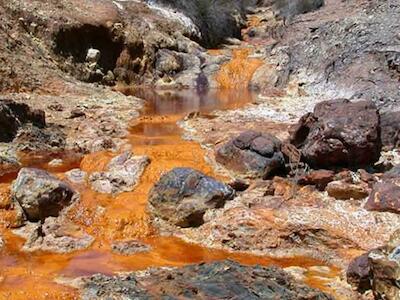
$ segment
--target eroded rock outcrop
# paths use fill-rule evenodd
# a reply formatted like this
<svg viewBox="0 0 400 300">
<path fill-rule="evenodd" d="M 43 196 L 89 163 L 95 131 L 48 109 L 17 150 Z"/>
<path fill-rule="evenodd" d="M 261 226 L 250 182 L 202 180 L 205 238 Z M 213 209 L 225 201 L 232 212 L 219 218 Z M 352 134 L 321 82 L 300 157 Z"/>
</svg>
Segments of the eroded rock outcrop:
<svg viewBox="0 0 400 300">
<path fill-rule="evenodd" d="M 46 171 L 32 168 L 24 168 L 20 170 L 17 178 L 12 185 L 11 196 L 13 200 L 21 206 L 26 216 L 29 221 L 39 221 L 51 216 L 58 216 L 61 210 L 70 205 L 73 201 L 77 199 L 78 195 L 69 185 L 58 179 Z"/>
<path fill-rule="evenodd" d="M 246 131 L 218 148 L 215 155 L 217 162 L 223 165 L 227 168 L 246 177 L 253 177 L 266 178 L 283 171 L 285 163 L 282 152 L 280 151 L 281 143 L 276 137 L 271 135 L 254 131 Z"/>
<path fill-rule="evenodd" d="M 203 217 L 206 211 L 210 209 L 223 207 L 226 201 L 231 200 L 235 193 L 231 187 L 208 176 L 198 171 L 188 168 L 175 168 L 162 176 L 152 189 L 149 196 L 149 208 L 153 217 L 158 217 L 180 227 L 195 227 L 204 223 Z"/>
<path fill-rule="evenodd" d="M 380 136 L 379 115 L 375 105 L 370 101 L 365 101 L 351 102 L 347 100 L 335 100 L 318 103 L 315 107 L 313 112 L 302 117 L 299 122 L 293 129 L 291 137 L 291 142 L 301 149 L 304 161 L 316 168 L 335 168 L 339 166 L 348 166 L 353 167 L 371 164 L 377 161 L 380 155 L 381 145 Z"/>
<path fill-rule="evenodd" d="M 19 129 L 25 124 L 30 123 L 37 127 L 42 128 L 46 126 L 45 115 L 44 111 L 31 109 L 27 104 L 21 103 L 17 103 L 12 101 L 6 100 L 0 100 L 0 128 L 2 128 L 0 135 L 0 142 L 11 142 L 15 138 L 17 134 Z"/>
<path fill-rule="evenodd" d="M 149 269 L 144 276 L 138 276 L 134 273 L 119 276 L 109 277 L 102 275 L 97 275 L 84 279 L 83 289 L 81 294 L 83 299 L 87 300 L 92 299 L 127 298 L 149 299 L 170 298 L 217 299 L 288 299 L 292 300 L 309 299 L 333 299 L 332 297 L 320 291 L 308 287 L 295 281 L 292 277 L 282 270 L 275 267 L 244 266 L 232 261 L 220 261 L 222 262 L 207 263 L 192 265 L 174 269 L 162 268 Z"/>
</svg>

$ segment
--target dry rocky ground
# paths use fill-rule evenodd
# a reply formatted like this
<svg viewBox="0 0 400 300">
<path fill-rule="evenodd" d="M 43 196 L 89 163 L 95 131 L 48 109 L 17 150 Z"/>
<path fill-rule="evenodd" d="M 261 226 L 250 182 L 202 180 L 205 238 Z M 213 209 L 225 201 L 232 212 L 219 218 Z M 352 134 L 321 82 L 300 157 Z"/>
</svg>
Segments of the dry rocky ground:
<svg viewBox="0 0 400 300">
<path fill-rule="evenodd" d="M 173 299 L 276 299 L 400 299 L 400 173 L 398 151 L 399 138 L 400 6 L 399 1 L 357 0 L 233 1 L 229 7 L 225 0 L 215 1 L 210 8 L 207 1 L 131 1 L 89 0 L 33 1 L 12 0 L 0 2 L 0 180 L 0 256 L 14 252 L 71 254 L 84 249 L 103 249 L 103 244 L 110 244 L 110 252 L 128 257 L 157 250 L 139 238 L 171 236 L 212 249 L 285 259 L 316 260 L 325 266 L 290 265 L 286 268 L 249 266 L 228 260 L 169 268 L 161 264 L 146 270 L 110 276 L 110 272 L 73 279 L 57 278 L 56 287 L 66 283 L 74 289 L 63 294 L 64 299 L 157 299 L 164 296 Z M 163 170 L 146 197 L 144 216 L 128 219 L 136 213 L 117 209 L 108 216 L 107 204 L 122 201 L 133 201 L 129 193 L 141 188 L 147 169 L 162 163 L 132 149 L 130 125 L 139 119 L 147 100 L 132 96 L 131 86 L 143 86 L 144 90 L 167 91 L 190 88 L 202 96 L 209 89 L 237 91 L 238 99 L 251 90 L 255 98 L 245 106 L 229 110 L 197 111 L 173 118 L 172 132 L 179 132 L 174 124 L 177 119 L 184 139 L 199 143 L 215 178 L 188 167 Z M 5 287 L 8 276 L 0 271 L 0 293 Z M 127 219 L 110 220 L 119 215 Z M 24 241 L 13 244 L 21 236 Z"/>
</svg>

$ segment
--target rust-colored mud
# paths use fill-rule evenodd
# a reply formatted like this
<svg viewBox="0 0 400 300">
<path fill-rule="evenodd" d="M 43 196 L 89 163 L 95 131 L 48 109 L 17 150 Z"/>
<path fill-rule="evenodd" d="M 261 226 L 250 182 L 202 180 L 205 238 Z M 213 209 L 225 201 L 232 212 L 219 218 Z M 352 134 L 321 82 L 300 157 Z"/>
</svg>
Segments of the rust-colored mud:
<svg viewBox="0 0 400 300">
<path fill-rule="evenodd" d="M 247 89 L 254 73 L 263 63 L 262 60 L 255 58 L 249 58 L 250 53 L 251 55 L 252 50 L 251 48 L 233 49 L 233 58 L 228 62 L 221 67 L 216 76 L 216 80 L 221 88 L 226 89 Z"/>
<path fill-rule="evenodd" d="M 0 255 L 0 299 L 76 299 L 78 295 L 76 290 L 55 282 L 64 277 L 70 278 L 97 273 L 113 274 L 118 271 L 127 271 L 138 270 L 156 266 L 179 266 L 192 263 L 230 258 L 246 264 L 253 264 L 289 266 L 296 265 L 306 267 L 320 264 L 319 262 L 303 258 L 297 258 L 277 260 L 245 254 L 234 254 L 219 250 L 208 249 L 195 245 L 186 243 L 174 237 L 160 237 L 150 224 L 146 209 L 147 196 L 152 186 L 161 174 L 175 167 L 192 167 L 210 175 L 218 177 L 204 159 L 204 151 L 199 144 L 181 139 L 182 132 L 176 123 L 191 111 L 209 112 L 215 109 L 230 109 L 239 107 L 252 100 L 250 94 L 224 91 L 212 94 L 193 97 L 182 96 L 178 97 L 160 96 L 155 94 L 145 95 L 149 100 L 146 111 L 141 118 L 133 124 L 128 140 L 136 155 L 149 155 L 151 162 L 142 177 L 140 183 L 133 192 L 125 193 L 113 197 L 96 193 L 88 187 L 77 187 L 81 194 L 81 200 L 69 213 L 70 219 L 94 237 L 96 241 L 89 249 L 71 254 L 37 253 L 26 253 L 19 251 L 24 240 L 13 235 L 8 227 L 13 226 L 13 211 L 10 207 L 9 196 L 10 178 L 0 184 L 0 216 L 2 221 L 0 229 L 7 245 Z M 103 170 L 116 153 L 100 152 L 87 155 L 81 160 L 65 158 L 65 164 L 54 168 L 43 162 L 38 165 L 62 177 L 62 172 L 75 167 L 79 164 L 81 169 L 89 173 Z M 111 252 L 110 245 L 113 240 L 137 239 L 151 246 L 150 252 L 126 256 L 117 255 Z M 320 282 L 310 279 L 308 284 L 320 287 Z M 236 54 L 241 59 L 245 60 L 245 54 Z M 257 65 L 252 61 L 251 66 Z"/>
</svg>

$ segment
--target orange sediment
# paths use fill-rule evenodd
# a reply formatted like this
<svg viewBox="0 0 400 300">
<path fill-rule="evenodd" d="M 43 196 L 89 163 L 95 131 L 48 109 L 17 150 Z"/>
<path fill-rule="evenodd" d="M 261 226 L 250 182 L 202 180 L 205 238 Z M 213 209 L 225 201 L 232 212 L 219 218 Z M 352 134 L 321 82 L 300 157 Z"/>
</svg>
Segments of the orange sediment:
<svg viewBox="0 0 400 300">
<path fill-rule="evenodd" d="M 81 195 L 81 199 L 68 213 L 69 219 L 95 238 L 94 244 L 88 249 L 68 254 L 45 253 L 41 252 L 27 253 L 20 250 L 25 241 L 11 233 L 9 227 L 12 222 L 0 224 L 0 231 L 6 243 L 5 249 L 0 250 L 0 299 L 78 299 L 78 294 L 75 289 L 55 282 L 55 280 L 64 277 L 71 278 L 98 273 L 112 274 L 116 272 L 142 270 L 149 267 L 164 266 L 180 266 L 191 263 L 206 262 L 224 259 L 232 259 L 245 264 L 278 265 L 284 267 L 295 265 L 305 267 L 322 264 L 320 262 L 306 258 L 274 259 L 253 255 L 227 252 L 222 250 L 210 249 L 185 242 L 177 238 L 159 236 L 156 229 L 152 227 L 146 209 L 148 195 L 151 188 L 162 174 L 176 167 L 189 167 L 197 169 L 209 175 L 218 177 L 205 159 L 205 151 L 198 143 L 182 139 L 182 131 L 176 123 L 191 109 L 183 110 L 179 105 L 166 115 L 160 115 L 156 107 L 148 106 L 146 114 L 133 124 L 127 140 L 131 146 L 135 155 L 147 155 L 152 160 L 134 191 L 120 194 L 115 196 L 96 193 L 88 187 L 77 187 Z M 90 173 L 104 170 L 111 159 L 118 154 L 105 151 L 86 155 L 78 164 L 83 171 Z M 111 251 L 111 243 L 116 240 L 129 240 L 131 239 L 139 240 L 151 246 L 151 251 L 127 256 L 118 255 Z M 8 210 L 9 191 L 10 183 L 0 184 L 0 201 L 3 205 L 0 214 L 2 220 L 14 210 Z M 218 96 L 222 101 L 218 104 L 224 108 L 234 108 L 249 101 L 238 98 L 231 102 L 232 98 L 221 91 Z M 236 59 L 245 61 L 248 54 L 248 50 L 236 53 Z M 77 161 L 67 161 L 67 168 L 76 167 Z M 321 283 L 310 279 L 308 284 L 320 287 Z M 53 172 L 61 176 L 64 168 L 60 167 Z M 332 273 L 332 277 L 337 276 L 337 270 Z M 254 69 L 256 62 L 250 62 Z M 43 163 L 42 168 L 49 168 Z"/>
<path fill-rule="evenodd" d="M 221 67 L 216 76 L 216 80 L 218 83 L 220 88 L 227 89 L 247 89 L 254 73 L 263 63 L 263 61 L 259 59 L 255 58 L 248 58 L 252 50 L 251 48 L 245 48 L 241 49 L 237 49 L 233 50 L 233 58 L 228 62 Z"/>
</svg>

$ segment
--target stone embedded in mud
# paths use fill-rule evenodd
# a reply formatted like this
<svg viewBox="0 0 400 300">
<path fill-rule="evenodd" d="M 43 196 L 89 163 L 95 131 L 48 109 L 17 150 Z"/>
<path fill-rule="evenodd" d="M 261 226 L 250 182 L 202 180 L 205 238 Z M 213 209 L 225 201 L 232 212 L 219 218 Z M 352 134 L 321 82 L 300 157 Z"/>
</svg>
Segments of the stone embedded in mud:
<svg viewBox="0 0 400 300">
<path fill-rule="evenodd" d="M 17 178 L 12 185 L 11 194 L 13 201 L 19 203 L 29 221 L 36 221 L 43 220 L 50 216 L 58 216 L 61 210 L 72 203 L 78 195 L 69 185 L 58 179 L 46 171 L 32 168 L 24 168 L 20 170 Z"/>
<path fill-rule="evenodd" d="M 111 246 L 112 251 L 115 253 L 123 255 L 130 255 L 143 252 L 148 252 L 152 249 L 151 248 L 150 246 L 140 242 L 136 240 L 130 240 L 126 241 L 114 241 Z"/>
<path fill-rule="evenodd" d="M 339 181 L 333 181 L 328 184 L 326 188 L 328 195 L 337 199 L 343 200 L 347 200 L 351 199 L 358 200 L 366 198 L 369 194 L 368 186 L 364 183 L 357 184 L 349 183 L 343 180 Z"/>
<path fill-rule="evenodd" d="M 176 299 L 180 298 L 191 299 L 286 299 L 290 300 L 311 299 L 332 299 L 334 298 L 318 290 L 297 282 L 294 278 L 281 269 L 276 267 L 244 266 L 232 261 L 225 260 L 211 263 L 204 263 L 176 268 L 154 268 L 147 270 L 145 274 L 140 276 L 135 273 L 111 277 L 103 275 L 96 275 L 84 279 L 81 295 L 83 300 L 96 299 Z"/>
<path fill-rule="evenodd" d="M 207 210 L 217 208 L 223 207 L 226 201 L 233 198 L 235 194 L 234 190 L 229 186 L 193 169 L 187 168 L 175 168 L 162 176 L 152 189 L 149 196 L 149 209 L 153 217 L 158 217 L 180 227 L 194 227 L 199 226 L 204 223 L 203 216 Z"/>
<path fill-rule="evenodd" d="M 5 243 L 2 237 L 0 235 L 0 249 L 2 249 L 4 247 Z"/>
<path fill-rule="evenodd" d="M 140 177 L 150 162 L 150 159 L 146 156 L 135 156 L 129 151 L 127 151 L 122 154 L 112 159 L 108 165 L 106 171 L 102 172 L 95 172 L 88 177 L 93 189 L 98 192 L 103 193 L 112 194 L 132 191 L 139 181 Z"/>
<path fill-rule="evenodd" d="M 46 126 L 45 117 L 44 111 L 38 110 L 32 110 L 28 105 L 7 100 L 0 100 L 0 142 L 10 142 L 14 139 L 22 125 L 27 123 L 31 123 L 35 126 L 42 128 Z"/>
<path fill-rule="evenodd" d="M 248 177 L 257 177 L 266 178 L 275 174 L 284 169 L 284 158 L 282 152 L 280 151 L 281 143 L 277 138 L 271 135 L 254 131 L 245 131 L 235 138 L 223 145 L 217 148 L 215 156 L 217 162 L 223 165 L 227 168 L 233 171 Z"/>
<path fill-rule="evenodd" d="M 297 125 L 293 128 L 291 136 L 291 141 L 296 147 L 301 148 L 304 161 L 317 168 L 332 168 L 340 166 L 348 166 L 353 167 L 367 165 L 374 163 L 379 159 L 381 147 L 380 137 L 379 116 L 376 106 L 373 102 L 363 100 L 356 102 L 351 102 L 348 100 L 333 100 L 319 103 L 315 106 L 314 111 L 302 117 Z"/>
</svg>

